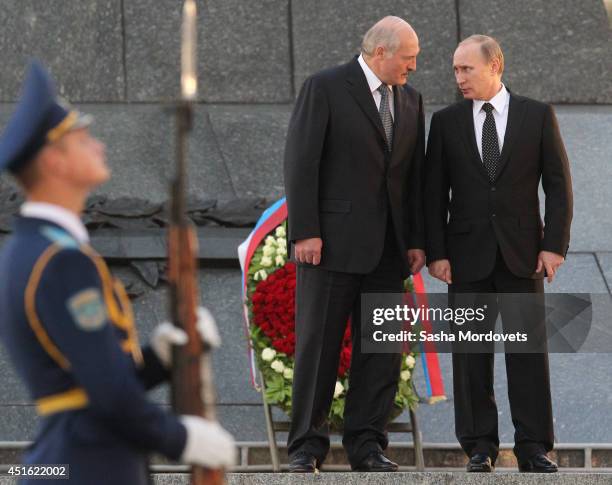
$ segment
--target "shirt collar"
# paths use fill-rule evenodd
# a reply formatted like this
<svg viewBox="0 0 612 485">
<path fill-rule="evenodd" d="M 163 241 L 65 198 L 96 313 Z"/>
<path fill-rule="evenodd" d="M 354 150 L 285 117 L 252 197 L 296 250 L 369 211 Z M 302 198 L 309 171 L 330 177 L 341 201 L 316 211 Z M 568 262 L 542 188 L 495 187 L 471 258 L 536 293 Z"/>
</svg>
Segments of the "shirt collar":
<svg viewBox="0 0 612 485">
<path fill-rule="evenodd" d="M 362 54 L 358 57 L 358 61 L 366 77 L 371 93 L 373 93 L 378 90 L 382 82 L 367 64 L 364 59 Z"/>
<path fill-rule="evenodd" d="M 81 244 L 89 242 L 89 236 L 86 228 L 78 216 L 64 208 L 54 204 L 38 202 L 25 202 L 20 209 L 20 214 L 24 217 L 28 217 L 46 220 L 54 223 L 58 225 L 69 233 Z"/>
<path fill-rule="evenodd" d="M 482 100 L 474 100 L 473 105 L 473 112 L 476 116 L 481 110 L 484 104 L 488 102 L 493 105 L 494 109 L 499 115 L 503 115 L 506 108 L 509 93 L 503 83 L 501 83 L 501 88 L 497 94 L 492 98 L 488 101 Z"/>
</svg>

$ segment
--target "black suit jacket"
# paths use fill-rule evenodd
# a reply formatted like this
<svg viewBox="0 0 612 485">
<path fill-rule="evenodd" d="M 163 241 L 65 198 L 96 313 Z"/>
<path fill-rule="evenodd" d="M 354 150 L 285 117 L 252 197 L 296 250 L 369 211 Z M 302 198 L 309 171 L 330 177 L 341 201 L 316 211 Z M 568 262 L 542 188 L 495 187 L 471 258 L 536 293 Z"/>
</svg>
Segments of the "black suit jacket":
<svg viewBox="0 0 612 485">
<path fill-rule="evenodd" d="M 510 94 L 508 121 L 496 179 L 490 182 L 476 146 L 471 100 L 464 100 L 435 113 L 432 119 L 426 158 L 426 227 L 428 263 L 441 259 L 450 259 L 453 282 L 471 282 L 486 278 L 493 271 L 498 245 L 509 269 L 518 277 L 541 278 L 544 273 L 535 274 L 538 252 L 545 249 L 565 256 L 569 243 L 573 201 L 569 163 L 552 106 L 526 98 Z M 546 196 L 544 225 L 541 219 L 538 192 L 540 179 Z"/>
<path fill-rule="evenodd" d="M 421 95 L 410 86 L 394 87 L 394 134 L 391 154 L 386 148 L 384 129 L 363 71 L 356 58 L 348 63 L 316 73 L 305 81 L 296 103 L 289 126 L 284 161 L 285 186 L 288 208 L 288 238 L 291 242 L 319 236 L 323 240 L 321 267 L 329 270 L 363 274 L 372 272 L 382 255 L 389 210 L 392 218 L 398 246 L 403 254 L 404 271 L 407 275 L 406 248 L 425 248 L 422 205 L 422 187 L 424 152 L 424 116 Z"/>
</svg>

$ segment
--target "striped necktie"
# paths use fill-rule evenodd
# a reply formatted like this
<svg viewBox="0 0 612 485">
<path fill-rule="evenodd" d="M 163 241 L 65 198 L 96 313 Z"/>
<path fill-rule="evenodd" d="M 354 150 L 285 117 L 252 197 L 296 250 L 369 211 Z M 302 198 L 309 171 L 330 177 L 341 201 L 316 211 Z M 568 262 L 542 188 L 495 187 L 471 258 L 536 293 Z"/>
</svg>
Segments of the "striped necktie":
<svg viewBox="0 0 612 485">
<path fill-rule="evenodd" d="M 379 113 L 385 133 L 387 141 L 387 147 L 389 151 L 391 151 L 393 140 L 393 120 L 391 114 L 389 102 L 389 89 L 387 85 L 383 83 L 379 86 L 378 90 L 381 95 L 381 100 L 379 109 Z"/>
</svg>

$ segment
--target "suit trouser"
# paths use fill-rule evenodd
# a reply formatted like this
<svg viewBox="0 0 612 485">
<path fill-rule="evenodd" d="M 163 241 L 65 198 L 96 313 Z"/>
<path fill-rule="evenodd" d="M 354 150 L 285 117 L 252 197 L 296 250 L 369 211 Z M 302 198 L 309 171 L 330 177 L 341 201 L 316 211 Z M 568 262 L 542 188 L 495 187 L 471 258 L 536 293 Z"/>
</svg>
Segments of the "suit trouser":
<svg viewBox="0 0 612 485">
<path fill-rule="evenodd" d="M 506 305 L 506 307 L 496 308 L 491 316 L 494 320 L 500 310 L 505 333 L 509 328 L 525 326 L 530 333 L 541 338 L 538 349 L 543 349 L 541 353 L 505 353 L 505 359 L 511 415 L 515 430 L 515 443 L 514 452 L 520 462 L 536 454 L 552 450 L 554 441 L 553 420 L 550 386 L 548 357 L 546 350 L 543 306 L 538 305 L 521 314 L 522 309 Z M 468 456 L 478 453 L 487 453 L 495 463 L 499 450 L 498 415 L 493 388 L 494 366 L 494 353 L 453 353 L 453 374 L 456 436 Z M 543 279 L 518 278 L 508 269 L 498 248 L 497 263 L 492 274 L 484 280 L 467 283 L 454 283 L 449 286 L 449 293 L 532 293 L 543 294 Z M 522 318 L 530 321 L 516 322 Z M 538 315 L 532 315 L 533 312 L 542 312 Z"/>
<path fill-rule="evenodd" d="M 350 316 L 353 349 L 349 374 L 349 386 L 345 402 L 343 443 L 352 466 L 358 465 L 371 451 L 383 451 L 388 444 L 385 428 L 394 402 L 401 363 L 401 354 L 360 353 L 361 317 L 361 293 L 389 292 L 398 293 L 404 291 L 400 256 L 392 233 L 388 230 L 381 259 L 374 271 L 366 275 L 329 271 L 310 265 L 298 265 L 296 295 L 296 347 L 292 406 L 292 421 L 288 441 L 288 450 L 290 457 L 301 451 L 313 454 L 321 464 L 329 449 L 329 431 L 327 421 L 336 383 L 342 339 Z"/>
</svg>

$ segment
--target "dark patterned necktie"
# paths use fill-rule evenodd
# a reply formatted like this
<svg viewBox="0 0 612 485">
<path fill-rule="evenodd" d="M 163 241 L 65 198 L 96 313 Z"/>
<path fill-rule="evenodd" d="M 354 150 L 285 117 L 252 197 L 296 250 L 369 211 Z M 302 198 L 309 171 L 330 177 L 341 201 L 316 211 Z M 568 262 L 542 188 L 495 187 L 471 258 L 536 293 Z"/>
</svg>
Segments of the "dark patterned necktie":
<svg viewBox="0 0 612 485">
<path fill-rule="evenodd" d="M 492 112 L 494 108 L 491 103 L 485 103 L 482 108 L 486 113 L 486 117 L 483 125 L 482 136 L 482 159 L 489 176 L 490 182 L 495 179 L 498 164 L 500 156 L 499 141 L 494 117 Z"/>
<path fill-rule="evenodd" d="M 389 89 L 387 85 L 381 84 L 378 89 L 381 95 L 381 100 L 380 104 L 379 111 L 380 116 L 385 133 L 387 141 L 387 147 L 390 152 L 391 150 L 393 139 L 393 121 L 390 110 L 389 99 Z"/>
</svg>

